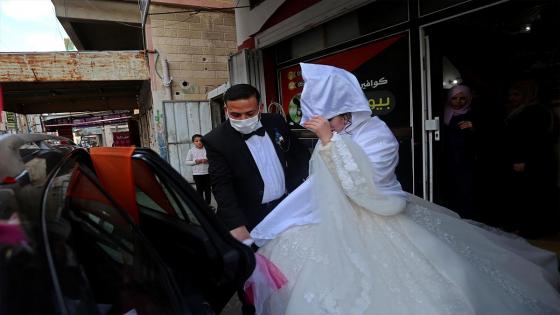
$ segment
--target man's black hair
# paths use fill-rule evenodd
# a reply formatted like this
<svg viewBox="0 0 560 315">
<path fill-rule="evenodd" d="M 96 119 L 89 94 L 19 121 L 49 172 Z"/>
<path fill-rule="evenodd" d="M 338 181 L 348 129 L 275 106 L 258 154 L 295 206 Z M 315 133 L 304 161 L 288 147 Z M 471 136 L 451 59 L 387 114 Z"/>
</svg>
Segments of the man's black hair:
<svg viewBox="0 0 560 315">
<path fill-rule="evenodd" d="M 195 134 L 191 137 L 191 141 L 194 142 L 197 137 L 200 138 L 202 138 L 202 135 L 199 134 Z"/>
<path fill-rule="evenodd" d="M 254 96 L 257 100 L 257 104 L 260 104 L 260 93 L 256 88 L 251 85 L 247 84 L 237 84 L 232 86 L 225 92 L 223 97 L 224 103 L 226 106 L 228 101 L 232 101 L 244 99 L 248 99 Z"/>
</svg>

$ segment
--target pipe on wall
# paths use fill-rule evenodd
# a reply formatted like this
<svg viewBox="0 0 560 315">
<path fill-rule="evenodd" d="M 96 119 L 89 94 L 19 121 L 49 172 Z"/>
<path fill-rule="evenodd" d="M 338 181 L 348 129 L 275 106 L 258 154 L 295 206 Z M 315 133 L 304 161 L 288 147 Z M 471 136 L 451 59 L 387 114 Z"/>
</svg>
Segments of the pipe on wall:
<svg viewBox="0 0 560 315">
<path fill-rule="evenodd" d="M 167 58 L 165 58 L 161 60 L 161 63 L 163 72 L 162 85 L 164 86 L 165 90 L 165 99 L 168 100 L 173 100 L 172 88 L 171 87 L 172 79 L 170 76 L 168 63 Z"/>
</svg>

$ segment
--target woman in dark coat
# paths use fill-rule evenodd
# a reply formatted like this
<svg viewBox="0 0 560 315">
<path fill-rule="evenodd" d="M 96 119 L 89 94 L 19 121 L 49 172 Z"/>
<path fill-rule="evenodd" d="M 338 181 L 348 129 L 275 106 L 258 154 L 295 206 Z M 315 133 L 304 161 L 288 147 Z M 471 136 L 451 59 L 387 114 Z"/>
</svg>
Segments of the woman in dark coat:
<svg viewBox="0 0 560 315">
<path fill-rule="evenodd" d="M 446 174 L 445 172 L 447 194 L 445 204 L 451 209 L 456 212 L 463 218 L 474 219 L 474 176 L 476 156 L 475 143 L 475 129 L 473 125 L 473 117 L 471 109 L 472 95 L 470 88 L 464 85 L 458 85 L 450 89 L 444 111 L 444 130 Z"/>
</svg>

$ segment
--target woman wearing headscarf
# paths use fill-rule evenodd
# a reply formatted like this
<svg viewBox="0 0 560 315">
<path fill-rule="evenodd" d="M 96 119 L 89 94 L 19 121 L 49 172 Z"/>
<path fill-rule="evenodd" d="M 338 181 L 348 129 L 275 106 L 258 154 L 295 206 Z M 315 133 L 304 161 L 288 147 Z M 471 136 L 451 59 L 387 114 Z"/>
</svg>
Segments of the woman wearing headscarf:
<svg viewBox="0 0 560 315">
<path fill-rule="evenodd" d="M 309 180 L 291 194 L 250 233 L 260 247 L 258 252 L 274 263 L 288 280 L 284 286 L 256 306 L 258 314 L 502 314 L 556 314 L 560 312 L 560 297 L 557 290 L 559 283 L 555 255 L 533 247 L 523 240 L 510 235 L 493 232 L 488 228 L 461 220 L 455 213 L 402 191 L 394 173 L 398 160 L 398 143 L 384 122 L 372 115 L 356 77 L 344 70 L 324 65 L 300 64 L 305 84 L 301 101 L 303 113 L 302 124 L 316 134 L 320 140 L 313 153 Z M 258 297 L 259 286 L 252 288 Z"/>
<path fill-rule="evenodd" d="M 445 147 L 445 183 L 444 187 L 446 191 L 445 196 L 445 205 L 457 213 L 463 218 L 474 219 L 475 217 L 474 213 L 475 209 L 473 201 L 475 197 L 473 192 L 476 156 L 475 142 L 475 129 L 473 125 L 473 117 L 471 109 L 472 95 L 470 88 L 464 85 L 457 85 L 449 90 L 446 103 L 444 107 L 444 132 L 443 136 Z"/>
</svg>

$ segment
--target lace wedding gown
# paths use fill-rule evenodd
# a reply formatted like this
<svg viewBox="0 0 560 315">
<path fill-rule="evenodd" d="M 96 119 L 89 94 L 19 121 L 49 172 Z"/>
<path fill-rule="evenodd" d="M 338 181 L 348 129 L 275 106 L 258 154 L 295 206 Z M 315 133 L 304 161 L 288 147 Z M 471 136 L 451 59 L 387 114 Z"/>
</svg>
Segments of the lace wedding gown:
<svg viewBox="0 0 560 315">
<path fill-rule="evenodd" d="M 276 315 L 347 314 L 430 314 L 524 314 L 560 314 L 559 280 L 555 255 L 531 246 L 522 239 L 462 220 L 455 213 L 411 195 L 405 197 L 380 193 L 371 179 L 372 169 L 367 157 L 360 147 L 347 137 L 335 134 L 331 142 L 325 146 L 318 145 L 313 155 L 311 164 L 313 183 L 311 192 L 320 223 L 293 226 L 266 244 L 258 251 L 275 263 L 288 279 L 287 285 L 271 296 L 264 305 L 263 313 Z"/>
</svg>

